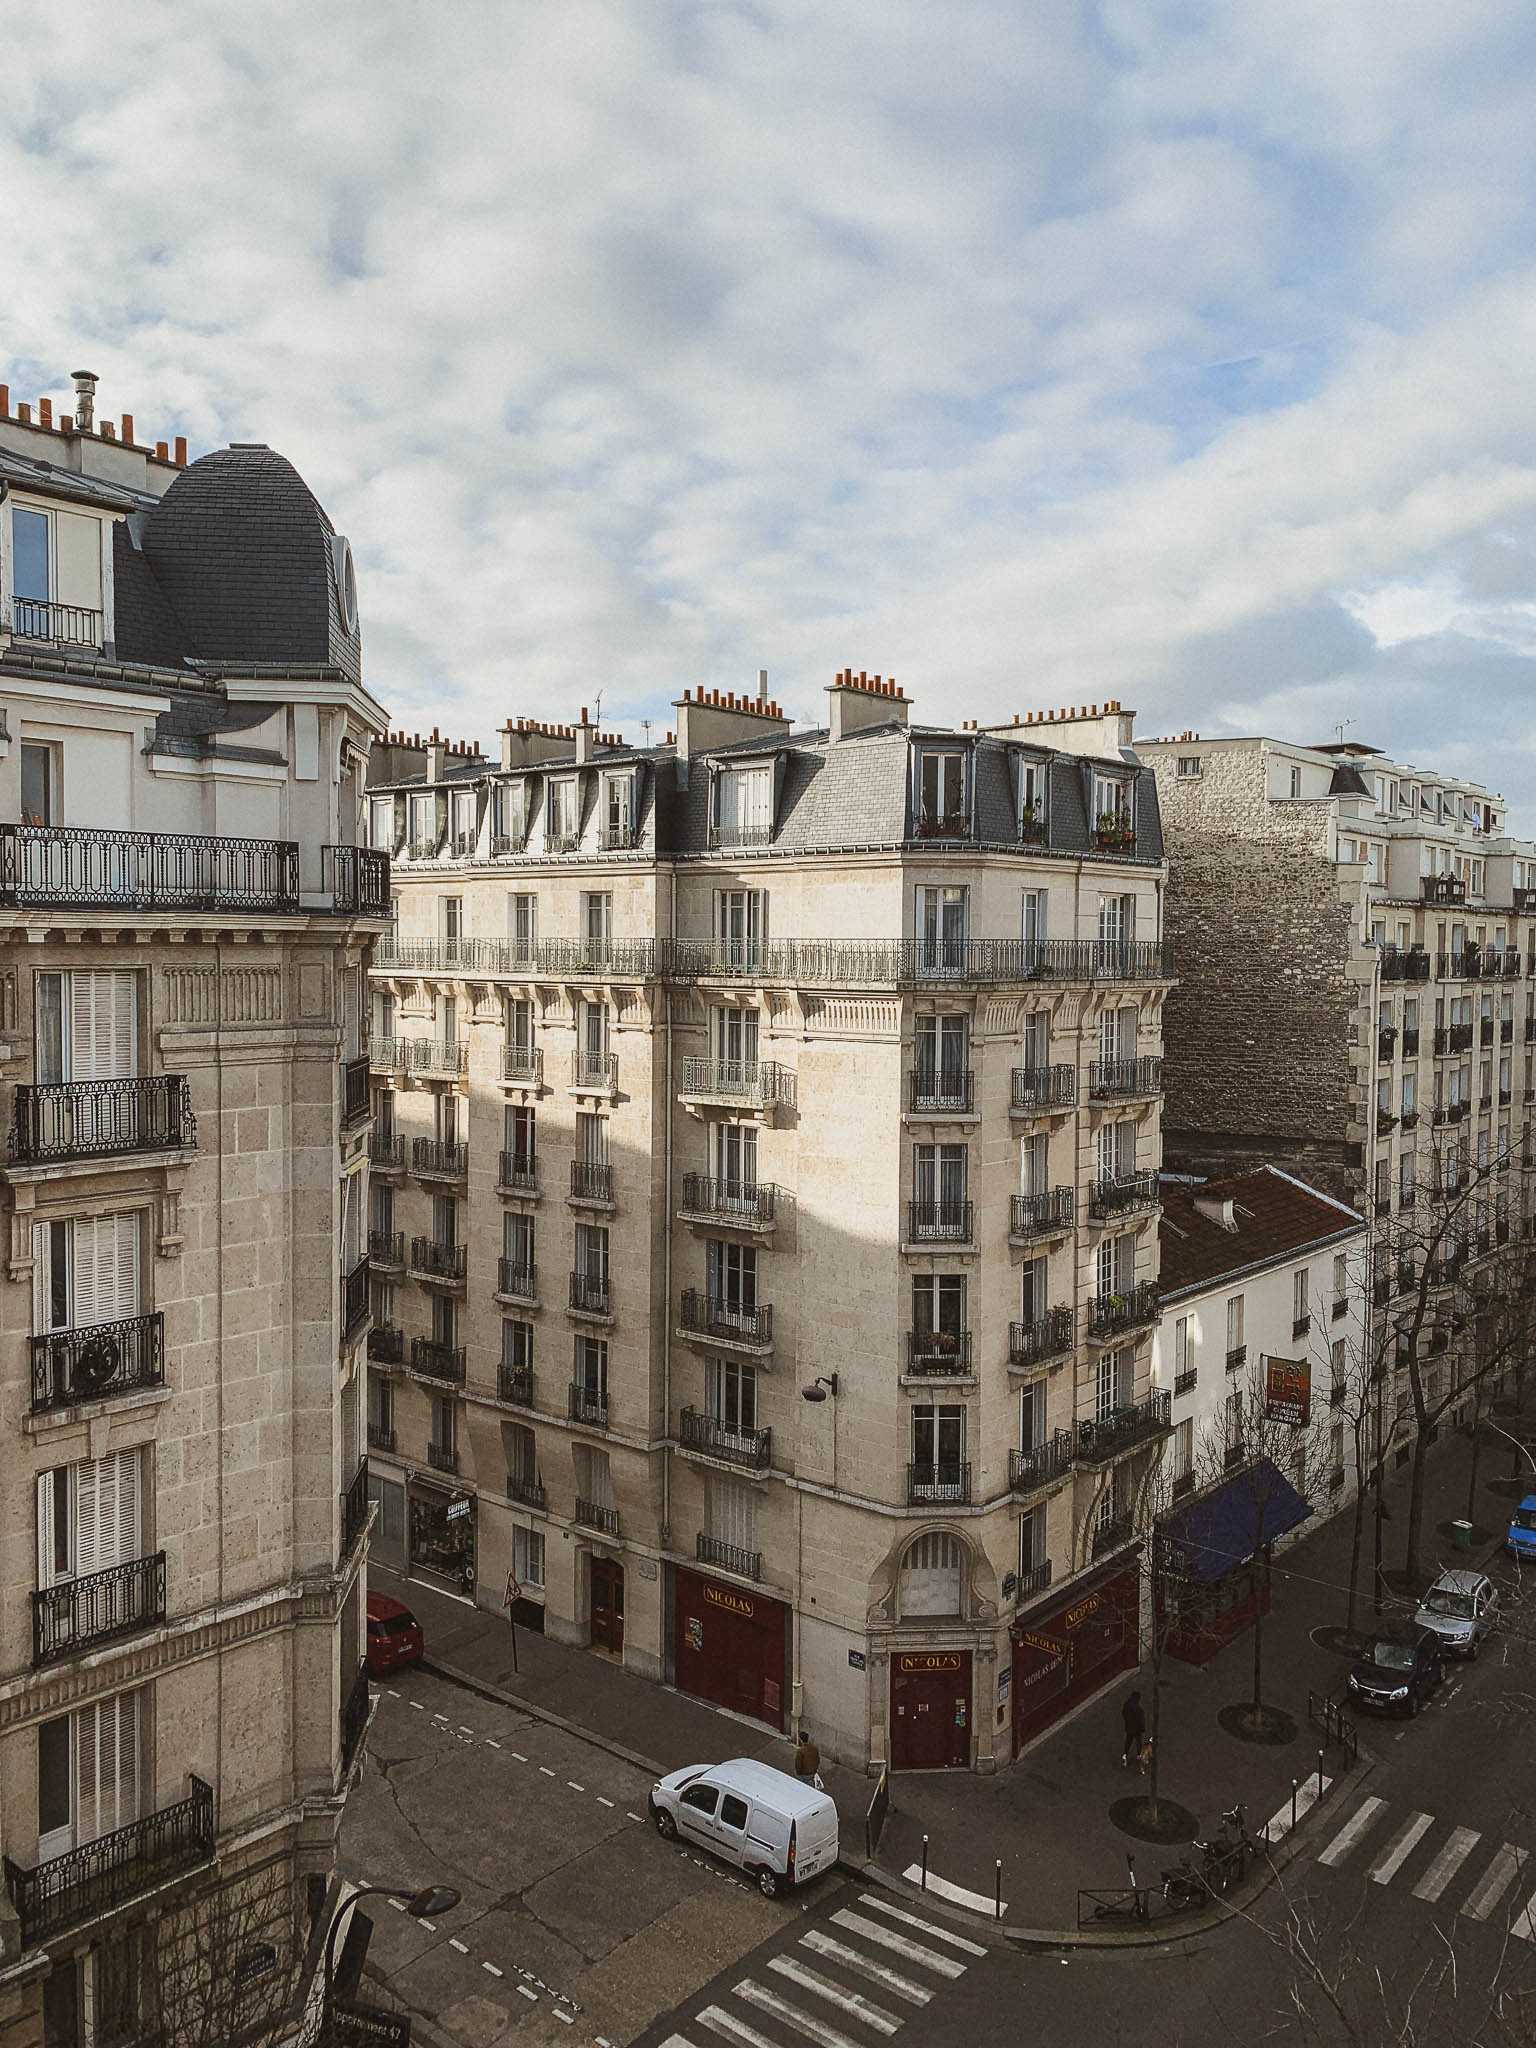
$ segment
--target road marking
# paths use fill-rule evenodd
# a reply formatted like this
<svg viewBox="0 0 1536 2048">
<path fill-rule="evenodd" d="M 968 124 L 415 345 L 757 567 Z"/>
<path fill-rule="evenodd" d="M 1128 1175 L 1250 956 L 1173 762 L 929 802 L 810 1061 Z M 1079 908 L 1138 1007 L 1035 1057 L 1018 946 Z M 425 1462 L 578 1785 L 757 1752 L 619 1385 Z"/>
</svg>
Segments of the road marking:
<svg viewBox="0 0 1536 2048">
<path fill-rule="evenodd" d="M 486 1746 L 499 1750 L 501 1747 L 500 1743 L 491 1738 L 485 1738 Z"/>
<path fill-rule="evenodd" d="M 1373 1882 L 1384 1885 L 1390 1882 L 1418 1842 L 1433 1823 L 1430 1814 L 1419 1812 L 1410 1817 L 1389 1845 L 1383 1859 L 1369 1872 Z"/>
<path fill-rule="evenodd" d="M 427 1931 L 435 1933 L 437 1931 L 435 1924 L 423 1919 L 419 1919 L 418 1924 Z"/>
<path fill-rule="evenodd" d="M 573 1781 L 566 1781 L 569 1789 L 573 1789 L 579 1793 L 585 1793 L 585 1787 Z"/>
<path fill-rule="evenodd" d="M 817 1996 L 824 1998 L 880 2033 L 889 2036 L 896 2032 L 901 2023 L 900 2019 L 859 1994 L 845 1991 L 831 1980 L 791 1957 L 775 1956 L 768 1959 L 767 1968 Z"/>
<path fill-rule="evenodd" d="M 661 2044 L 661 2048 L 692 2048 L 692 2044 L 680 2035 L 674 2033 L 668 2037 L 666 2041 Z M 597 2037 L 597 2048 L 611 2048 L 611 2044 L 607 2044 L 602 2037 Z"/>
<path fill-rule="evenodd" d="M 638 1822 L 642 1822 L 642 1816 L 631 1811 L 627 1811 L 627 1816 L 631 1821 Z"/>
<path fill-rule="evenodd" d="M 1528 1852 L 1505 1842 L 1494 1856 L 1484 1876 L 1462 1907 L 1462 1915 L 1478 1921 L 1486 1920 L 1494 1907 L 1525 1864 Z"/>
<path fill-rule="evenodd" d="M 733 1987 L 736 1996 L 770 2014 L 792 2029 L 825 2048 L 856 2048 L 849 2037 L 752 1980 L 747 1978 Z"/>
<path fill-rule="evenodd" d="M 615 1802 L 600 1795 L 596 1795 L 599 1803 L 610 1809 L 614 1809 Z"/>
<path fill-rule="evenodd" d="M 390 1697 L 399 1698 L 401 1696 L 398 1690 L 393 1688 L 385 1688 Z"/>
<path fill-rule="evenodd" d="M 537 2002 L 537 1993 L 525 1984 L 519 1983 L 515 1988 L 518 1993 L 532 2002 Z"/>
<path fill-rule="evenodd" d="M 561 2010 L 559 2006 L 554 2006 L 552 2011 L 555 2018 L 568 2025 L 573 2025 L 574 2021 L 570 2015 Z"/>
<path fill-rule="evenodd" d="M 514 1750 L 507 1753 L 516 1760 L 522 1762 L 529 1761 L 526 1756 Z"/>
<path fill-rule="evenodd" d="M 921 1930 L 931 1936 L 975 1957 L 985 1958 L 988 1952 L 985 1948 L 937 1924 L 914 1915 L 890 1903 L 877 1895 L 863 1894 L 859 1902 L 889 1917 Z"/>
<path fill-rule="evenodd" d="M 1373 1796 L 1365 1799 L 1358 1810 L 1320 1854 L 1317 1859 L 1322 1864 L 1336 1868 L 1348 1855 L 1386 1804 L 1382 1799 Z"/>
<path fill-rule="evenodd" d="M 549 1776 L 553 1779 L 557 1775 L 551 1768 L 544 1766 L 539 1766 L 538 1768 L 541 1774 Z"/>
<path fill-rule="evenodd" d="M 1331 1785 L 1333 1781 L 1325 1775 L 1321 1777 L 1314 1771 L 1297 1789 L 1294 1808 L 1295 1821 L 1297 1826 Z M 1272 1845 L 1278 1842 L 1290 1831 L 1292 1824 L 1292 1803 L 1288 1800 L 1258 1833 L 1259 1843 Z"/>
<path fill-rule="evenodd" d="M 473 1729 L 463 1724 L 458 1724 L 458 1732 L 468 1735 L 473 1735 Z"/>
<path fill-rule="evenodd" d="M 504 1972 L 497 1966 L 487 1961 L 482 1963 L 482 1969 L 497 1978 L 501 1978 Z"/>
<path fill-rule="evenodd" d="M 406 1906 L 404 1901 L 393 1897 L 388 1898 L 388 1904 L 396 1910 L 403 1914 L 406 1910 Z"/>
<path fill-rule="evenodd" d="M 903 1956 L 908 1960 L 919 1963 L 946 1977 L 957 1978 L 965 1972 L 965 1966 L 938 1952 L 924 1947 L 891 1930 L 847 1909 L 839 1909 L 832 1917 L 833 1922 Z"/>
<path fill-rule="evenodd" d="M 424 1711 L 423 1704 L 412 1699 L 409 1704 L 413 1710 L 420 1711 Z"/>
<path fill-rule="evenodd" d="M 928 1989 L 901 1975 L 884 1964 L 872 1961 L 817 1929 L 811 1929 L 802 1937 L 800 1944 L 882 1985 L 914 2004 L 923 2005 L 930 2001 L 932 1994 Z"/>
<path fill-rule="evenodd" d="M 449 1942 L 450 1947 L 465 1955 L 469 1953 L 467 1945 L 455 1938 L 450 1937 Z"/>
<path fill-rule="evenodd" d="M 1449 1881 L 1481 1838 L 1480 1831 L 1460 1827 L 1454 1831 L 1412 1894 L 1417 1898 L 1432 1902 L 1438 1900 Z"/>
<path fill-rule="evenodd" d="M 980 1894 L 946 1880 L 930 1872 L 925 1882 L 921 1864 L 913 1864 L 903 1874 L 908 1882 L 922 1885 L 925 1890 L 970 1910 L 997 1915 L 997 1905 L 994 1897 Z M 1001 1910 L 1006 1913 L 1006 1901 Z"/>
<path fill-rule="evenodd" d="M 777 2048 L 775 2044 L 718 2006 L 711 2006 L 702 2010 L 697 2016 L 698 2023 L 712 2031 L 746 2044 L 746 2048 Z"/>
</svg>

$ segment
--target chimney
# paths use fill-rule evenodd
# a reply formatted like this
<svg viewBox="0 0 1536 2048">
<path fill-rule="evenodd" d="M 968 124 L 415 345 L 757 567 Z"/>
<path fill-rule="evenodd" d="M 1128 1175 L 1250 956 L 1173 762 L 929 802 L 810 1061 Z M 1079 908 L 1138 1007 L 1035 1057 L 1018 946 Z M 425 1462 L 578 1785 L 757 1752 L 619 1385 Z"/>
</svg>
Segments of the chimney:
<svg viewBox="0 0 1536 2048">
<path fill-rule="evenodd" d="M 99 380 L 97 373 L 82 370 L 71 373 L 76 392 L 75 425 L 79 432 L 88 433 L 93 429 L 95 393 Z"/>
<path fill-rule="evenodd" d="M 680 700 L 675 700 L 677 753 L 681 759 L 739 741 L 759 741 L 768 747 L 789 733 L 790 721 L 775 700 L 730 692 L 685 690 Z"/>
<path fill-rule="evenodd" d="M 429 784 L 441 781 L 444 775 L 446 752 L 446 747 L 439 735 L 438 729 L 434 727 L 426 748 L 426 764 L 425 768 L 426 780 Z"/>
<path fill-rule="evenodd" d="M 892 677 L 884 679 L 849 669 L 838 673 L 828 691 L 828 723 L 830 740 L 835 743 L 861 730 L 893 722 L 906 726 L 911 708 Z"/>
<path fill-rule="evenodd" d="M 578 765 L 584 765 L 591 761 L 595 748 L 595 730 L 589 720 L 588 707 L 582 706 L 580 722 L 575 731 L 575 752 Z"/>
<path fill-rule="evenodd" d="M 758 704 L 766 704 L 768 697 L 768 669 L 759 669 L 758 682 Z"/>
</svg>

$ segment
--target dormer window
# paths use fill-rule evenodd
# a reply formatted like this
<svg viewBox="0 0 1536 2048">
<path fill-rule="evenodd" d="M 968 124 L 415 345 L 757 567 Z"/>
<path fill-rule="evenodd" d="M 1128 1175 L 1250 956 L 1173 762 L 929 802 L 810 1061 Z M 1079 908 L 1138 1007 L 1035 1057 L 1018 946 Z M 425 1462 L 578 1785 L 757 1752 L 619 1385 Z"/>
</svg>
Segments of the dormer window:
<svg viewBox="0 0 1536 2048">
<path fill-rule="evenodd" d="M 1046 837 L 1046 764 L 1022 760 L 1019 765 L 1019 837 L 1025 843 L 1043 844 Z"/>
<path fill-rule="evenodd" d="M 968 829 L 965 750 L 930 749 L 921 751 L 918 761 L 916 824 L 919 837 L 964 837 Z"/>
<path fill-rule="evenodd" d="M 725 848 L 758 847 L 771 843 L 773 827 L 772 768 L 767 764 L 718 768 L 713 781 L 710 829 L 710 844 Z"/>
<path fill-rule="evenodd" d="M 603 818 L 601 842 L 604 849 L 629 848 L 636 844 L 635 816 L 636 810 L 636 778 L 632 772 L 606 775 L 603 782 Z"/>
<path fill-rule="evenodd" d="M 1094 843 L 1100 850 L 1129 851 L 1134 842 L 1134 823 L 1130 784 L 1123 778 L 1105 775 L 1096 771 L 1093 780 Z"/>
<path fill-rule="evenodd" d="M 477 836 L 477 799 L 475 790 L 455 791 L 453 799 L 453 850 L 457 855 L 466 856 L 473 853 Z"/>
<path fill-rule="evenodd" d="M 551 779 L 548 790 L 546 825 L 546 849 L 552 852 L 571 851 L 576 846 L 579 829 L 578 780 L 573 776 Z"/>
<path fill-rule="evenodd" d="M 103 643 L 102 580 L 102 525 L 100 519 L 61 508 L 40 509 L 13 503 L 11 511 L 12 579 L 11 633 L 16 637 L 98 647 Z"/>
<path fill-rule="evenodd" d="M 520 781 L 497 783 L 493 790 L 492 849 L 495 854 L 515 853 L 522 849 L 527 837 L 527 791 L 525 782 Z"/>
<path fill-rule="evenodd" d="M 430 792 L 423 794 L 412 794 L 409 804 L 409 845 L 412 858 L 424 858 L 432 856 L 437 850 L 439 835 L 437 806 L 438 800 L 435 793 Z"/>
<path fill-rule="evenodd" d="M 394 852 L 394 827 L 395 805 L 391 797 L 376 797 L 370 800 L 370 845 L 376 849 Z"/>
</svg>

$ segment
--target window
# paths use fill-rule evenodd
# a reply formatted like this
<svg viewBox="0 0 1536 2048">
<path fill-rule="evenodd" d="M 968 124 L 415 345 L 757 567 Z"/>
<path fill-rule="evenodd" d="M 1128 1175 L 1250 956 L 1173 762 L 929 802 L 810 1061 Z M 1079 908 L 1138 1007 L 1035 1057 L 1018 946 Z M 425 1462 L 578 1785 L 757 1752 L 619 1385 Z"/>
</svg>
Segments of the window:
<svg viewBox="0 0 1536 2048">
<path fill-rule="evenodd" d="M 42 1083 L 80 1082 L 130 1077 L 137 1072 L 138 977 L 133 971 L 105 970 L 38 973 L 36 980 L 36 1079 Z"/>
<path fill-rule="evenodd" d="M 922 749 L 918 756 L 916 821 L 919 836 L 945 836 L 963 831 L 966 824 L 966 755 L 964 750 Z"/>
<path fill-rule="evenodd" d="M 1183 1316 L 1175 1319 L 1174 1332 L 1174 1367 L 1176 1376 L 1182 1378 L 1189 1368 L 1189 1317 Z"/>
<path fill-rule="evenodd" d="M 520 962 L 532 962 L 537 934 L 536 906 L 537 900 L 533 894 L 511 894 L 508 899 L 508 934 L 514 958 Z"/>
<path fill-rule="evenodd" d="M 37 1583 L 40 1588 L 92 1575 L 141 1556 L 141 1493 L 142 1453 L 137 1449 L 51 1468 L 37 1476 Z"/>
<path fill-rule="evenodd" d="M 139 1817 L 141 1789 L 140 1691 L 132 1690 L 41 1724 L 38 1729 L 38 1861 L 45 1861 L 114 1831 Z"/>
<path fill-rule="evenodd" d="M 1101 945 L 1118 946 L 1130 943 L 1135 937 L 1135 898 L 1128 894 L 1100 895 L 1098 913 L 1098 938 Z"/>
<path fill-rule="evenodd" d="M 440 899 L 440 936 L 447 941 L 456 942 L 463 936 L 463 921 L 462 898 L 458 896 L 446 896 Z"/>
<path fill-rule="evenodd" d="M 918 1403 L 911 1412 L 912 1461 L 921 1484 L 949 1488 L 960 1488 L 965 1454 L 965 1408 L 957 1404 Z"/>
<path fill-rule="evenodd" d="M 410 851 L 413 857 L 427 857 L 436 851 L 440 834 L 438 819 L 438 802 L 435 794 L 412 794 L 409 799 Z"/>
<path fill-rule="evenodd" d="M 532 1052 L 534 1043 L 534 1029 L 533 1006 L 530 1000 L 523 998 L 509 998 L 506 1004 L 506 1041 L 510 1049 L 522 1053 Z"/>
<path fill-rule="evenodd" d="M 453 849 L 456 854 L 468 855 L 473 853 L 478 835 L 477 828 L 477 797 L 474 789 L 455 791 L 452 801 L 453 831 Z"/>
<path fill-rule="evenodd" d="M 546 818 L 546 845 L 549 851 L 571 850 L 576 844 L 579 830 L 578 785 L 575 777 L 551 778 L 548 787 Z"/>
<path fill-rule="evenodd" d="M 1020 1140 L 1020 1193 L 1027 1196 L 1043 1196 L 1050 1189 L 1049 1138 L 1048 1133 L 1040 1132 Z"/>
<path fill-rule="evenodd" d="M 101 643 L 102 579 L 102 527 L 100 519 L 62 508 L 44 510 L 12 503 L 12 549 L 13 631 L 16 636 L 59 639 L 94 646 Z"/>
<path fill-rule="evenodd" d="M 1050 1062 L 1050 1016 L 1048 1011 L 1038 1010 L 1026 1014 L 1023 1021 L 1022 1044 L 1022 1065 L 1026 1070 L 1038 1072 L 1048 1067 Z"/>
<path fill-rule="evenodd" d="M 952 1236 L 966 1229 L 967 1148 L 963 1145 L 915 1145 L 913 1191 L 915 1206 L 914 1222 L 917 1233 Z"/>
<path fill-rule="evenodd" d="M 457 1406 L 452 1397 L 434 1394 L 430 1396 L 431 1424 L 431 1445 L 445 1461 L 455 1459 L 457 1450 Z"/>
<path fill-rule="evenodd" d="M 743 1481 L 710 1475 L 706 1490 L 708 1533 L 714 1540 L 736 1551 L 749 1554 L 757 1551 L 756 1509 L 757 1501 L 756 1489 Z"/>
<path fill-rule="evenodd" d="M 632 773 L 605 775 L 603 783 L 603 815 L 602 838 L 605 848 L 623 848 L 635 844 L 636 781 Z"/>
<path fill-rule="evenodd" d="M 1094 824 L 1098 835 L 1119 839 L 1129 835 L 1133 827 L 1130 786 L 1125 780 L 1095 771 L 1093 781 Z"/>
<path fill-rule="evenodd" d="M 1137 1126 L 1134 1120 L 1128 1119 L 1101 1125 L 1098 1136 L 1099 1176 L 1105 1182 L 1125 1181 L 1133 1177 L 1136 1169 Z"/>
<path fill-rule="evenodd" d="M 712 783 L 710 833 L 711 843 L 723 847 L 754 847 L 768 844 L 772 838 L 773 810 L 772 768 L 766 764 L 747 767 L 719 767 Z"/>
<path fill-rule="evenodd" d="M 609 1232 L 607 1226 L 579 1223 L 575 1229 L 575 1271 L 593 1298 L 606 1295 L 609 1278 Z"/>
<path fill-rule="evenodd" d="M 533 1364 L 534 1338 L 534 1324 L 523 1320 L 504 1318 L 502 1324 L 501 1364 L 511 1370 L 517 1372 L 531 1371 Z"/>
<path fill-rule="evenodd" d="M 925 1015 L 915 1021 L 915 1058 L 918 1095 L 925 1100 L 939 1099 L 958 1102 L 963 1100 L 968 1062 L 968 1021 L 965 1017 Z"/>
<path fill-rule="evenodd" d="M 1040 1378 L 1021 1389 L 1020 1404 L 1020 1427 L 1019 1448 L 1027 1453 L 1042 1446 L 1047 1439 L 1046 1411 L 1047 1381 Z"/>
<path fill-rule="evenodd" d="M 736 970 L 761 964 L 763 945 L 767 939 L 768 916 L 767 892 L 758 890 L 722 890 L 715 895 L 715 939 L 725 965 Z"/>
<path fill-rule="evenodd" d="M 1310 1322 L 1308 1307 L 1309 1291 L 1309 1276 L 1307 1268 L 1301 1267 L 1293 1275 L 1293 1335 L 1303 1334 Z"/>
<path fill-rule="evenodd" d="M 1408 1072 L 1401 1077 L 1400 1102 L 1400 1114 L 1405 1119 L 1416 1115 L 1416 1074 Z"/>
<path fill-rule="evenodd" d="M 1019 1526 L 1019 1576 L 1025 1587 L 1030 1589 L 1032 1580 L 1046 1562 L 1046 1533 L 1044 1512 L 1037 1507 L 1021 1515 Z"/>
<path fill-rule="evenodd" d="M 1110 1351 L 1099 1355 L 1095 1375 L 1095 1420 L 1101 1424 L 1111 1421 L 1117 1413 L 1132 1406 L 1134 1371 L 1134 1357 L 1129 1351 Z"/>
<path fill-rule="evenodd" d="M 1226 1346 L 1228 1363 L 1240 1362 L 1245 1343 L 1244 1330 L 1245 1319 L 1244 1310 L 1245 1298 L 1241 1293 L 1228 1298 L 1226 1310 Z"/>
<path fill-rule="evenodd" d="M 527 838 L 527 792 L 525 783 L 519 781 L 494 785 L 492 797 L 492 812 L 493 852 L 515 852 L 521 850 Z"/>
<path fill-rule="evenodd" d="M 1243 1398 L 1240 1391 L 1232 1391 L 1227 1397 L 1224 1409 L 1224 1441 L 1229 1458 L 1235 1453 L 1240 1455 L 1244 1441 Z"/>
<path fill-rule="evenodd" d="M 1049 892 L 1045 888 L 1022 892 L 1022 905 L 1021 937 L 1026 948 L 1043 948 L 1048 941 L 1048 916 Z"/>
<path fill-rule="evenodd" d="M 707 1242 L 707 1291 L 710 1302 L 733 1312 L 750 1313 L 756 1309 L 757 1249 L 713 1239 Z"/>
<path fill-rule="evenodd" d="M 32 1225 L 33 1275 L 33 1333 L 80 1328 L 137 1317 L 141 1312 L 140 1247 L 140 1215 L 135 1211 L 98 1217 L 55 1221 Z"/>
<path fill-rule="evenodd" d="M 1024 1262 L 1020 1270 L 1021 1285 L 1020 1296 L 1022 1322 L 1027 1326 L 1043 1320 L 1048 1313 L 1049 1303 L 1048 1273 L 1049 1265 L 1047 1257 L 1041 1256 Z"/>
<path fill-rule="evenodd" d="M 1139 1016 L 1136 1007 L 1129 1006 L 1104 1011 L 1100 1020 L 1100 1060 L 1106 1065 L 1133 1060 L 1137 1051 Z"/>
<path fill-rule="evenodd" d="M 915 1351 L 922 1357 L 951 1358 L 958 1360 L 962 1351 L 966 1309 L 966 1284 L 964 1276 L 926 1274 L 914 1276 L 912 1284 L 912 1314 Z"/>
<path fill-rule="evenodd" d="M 1180 779 L 1189 779 L 1198 778 L 1201 774 L 1201 757 L 1197 755 L 1176 757 L 1176 776 Z"/>
<path fill-rule="evenodd" d="M 965 971 L 969 890 L 964 886 L 920 887 L 916 890 L 916 930 L 921 971 L 928 974 Z"/>
<path fill-rule="evenodd" d="M 1019 821 L 1021 838 L 1039 843 L 1045 838 L 1047 779 L 1046 764 L 1022 759 L 1019 764 Z"/>
<path fill-rule="evenodd" d="M 545 1584 L 545 1539 L 542 1531 L 515 1525 L 513 1535 L 513 1567 L 516 1578 L 524 1588 L 543 1588 Z"/>
<path fill-rule="evenodd" d="M 505 1112 L 505 1139 L 508 1158 L 506 1163 L 515 1177 L 532 1179 L 536 1172 L 536 1113 L 531 1107 L 508 1107 Z"/>
<path fill-rule="evenodd" d="M 508 1212 L 503 1218 L 504 1236 L 503 1260 L 511 1270 L 507 1277 L 521 1283 L 524 1289 L 531 1285 L 534 1268 L 534 1218 L 528 1214 Z"/>
<path fill-rule="evenodd" d="M 903 1618 L 959 1614 L 962 1602 L 963 1552 L 958 1538 L 946 1531 L 931 1531 L 917 1538 L 904 1553 L 899 1577 L 898 1604 Z"/>
<path fill-rule="evenodd" d="M 1293 764 L 1289 771 L 1289 795 L 1291 799 L 1299 799 L 1302 794 L 1302 771 L 1299 765 Z"/>
<path fill-rule="evenodd" d="M 574 1375 L 576 1385 L 587 1400 L 605 1406 L 607 1402 L 607 1374 L 608 1348 L 606 1340 L 578 1333 L 574 1341 Z"/>
<path fill-rule="evenodd" d="M 749 1811 L 747 1802 L 736 1795 L 725 1792 L 722 1798 L 719 1818 L 721 1826 L 737 1832 L 744 1832 L 747 1826 Z"/>
<path fill-rule="evenodd" d="M 750 1085 L 755 1080 L 758 1055 L 759 1012 L 754 1008 L 729 1005 L 718 1007 L 714 1014 L 714 1039 L 716 1060 L 733 1071 L 729 1078 L 735 1084 Z"/>
<path fill-rule="evenodd" d="M 745 1199 L 750 1191 L 755 1191 L 758 1180 L 757 1153 L 757 1130 L 755 1126 L 716 1122 L 712 1126 L 710 1144 L 712 1173 L 721 1185 L 720 1191 L 729 1198 Z"/>
<path fill-rule="evenodd" d="M 1135 1240 L 1131 1235 L 1124 1233 L 1102 1240 L 1095 1255 L 1095 1270 L 1099 1297 L 1110 1298 L 1129 1290 L 1133 1282 L 1135 1251 Z"/>
<path fill-rule="evenodd" d="M 709 1417 L 728 1431 L 753 1432 L 757 1427 L 757 1374 L 754 1366 L 733 1360 L 713 1359 L 706 1364 L 707 1404 Z"/>
<path fill-rule="evenodd" d="M 383 1447 L 389 1447 L 393 1432 L 393 1388 L 390 1381 L 373 1374 L 368 1374 L 368 1430 L 370 1441 Z"/>
<path fill-rule="evenodd" d="M 1176 1425 L 1173 1437 L 1172 1453 L 1173 1457 L 1172 1476 L 1176 1480 L 1191 1476 L 1193 1472 L 1193 1441 L 1194 1417 L 1186 1417 Z"/>
<path fill-rule="evenodd" d="M 34 827 L 48 827 L 57 823 L 57 763 L 55 749 L 46 743 L 22 741 L 20 749 L 21 783 L 21 824 Z"/>
<path fill-rule="evenodd" d="M 1340 1253 L 1334 1256 L 1332 1268 L 1333 1272 L 1333 1297 L 1335 1304 L 1347 1299 L 1348 1281 L 1347 1255 Z"/>
</svg>

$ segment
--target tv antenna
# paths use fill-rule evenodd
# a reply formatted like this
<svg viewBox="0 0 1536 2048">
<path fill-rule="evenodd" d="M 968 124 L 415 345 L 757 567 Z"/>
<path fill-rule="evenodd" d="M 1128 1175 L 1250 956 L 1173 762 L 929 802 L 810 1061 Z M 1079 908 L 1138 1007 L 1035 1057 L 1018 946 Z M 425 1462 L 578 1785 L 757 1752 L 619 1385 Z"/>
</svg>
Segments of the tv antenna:
<svg viewBox="0 0 1536 2048">
<path fill-rule="evenodd" d="M 1344 736 L 1346 729 L 1358 721 L 1352 719 L 1345 719 L 1336 723 L 1335 728 L 1338 735 L 1338 742 L 1341 747 L 1344 743 Z"/>
<path fill-rule="evenodd" d="M 645 718 L 640 721 L 645 737 L 645 743 L 647 748 L 649 748 L 653 722 L 650 718 Z"/>
<path fill-rule="evenodd" d="M 593 724 L 600 728 L 601 724 L 601 712 L 603 696 L 603 691 L 599 689 L 595 697 L 594 703 L 595 707 Z"/>
</svg>

